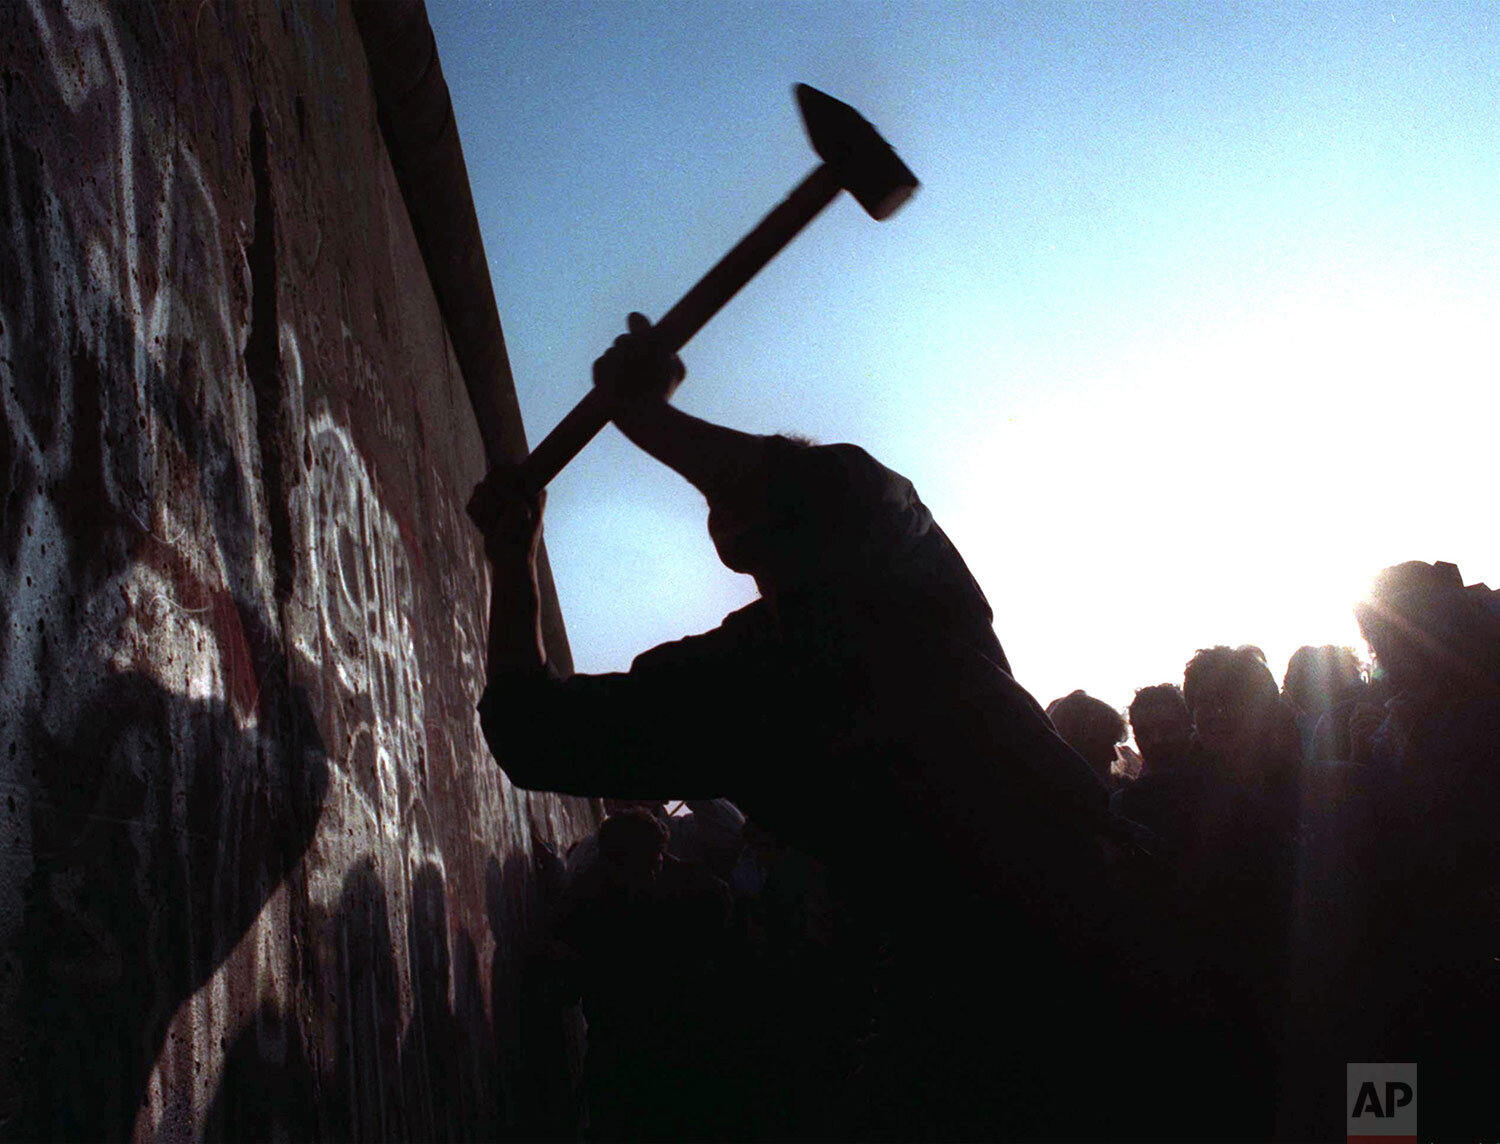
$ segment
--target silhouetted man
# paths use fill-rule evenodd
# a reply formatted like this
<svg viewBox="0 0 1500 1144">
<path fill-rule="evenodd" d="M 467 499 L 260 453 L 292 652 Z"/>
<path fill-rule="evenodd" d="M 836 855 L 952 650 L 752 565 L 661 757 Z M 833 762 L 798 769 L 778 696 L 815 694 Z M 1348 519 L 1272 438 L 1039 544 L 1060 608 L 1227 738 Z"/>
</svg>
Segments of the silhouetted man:
<svg viewBox="0 0 1500 1144">
<path fill-rule="evenodd" d="M 1422 770 L 1469 771 L 1493 744 L 1491 717 L 1500 678 L 1500 619 L 1492 594 L 1484 585 L 1464 586 L 1458 568 L 1451 563 L 1410 561 L 1383 570 L 1376 579 L 1369 599 L 1356 607 L 1356 618 L 1392 690 L 1375 760 L 1411 769 L 1420 756 Z"/>
<path fill-rule="evenodd" d="M 1137 690 L 1128 710 L 1129 721 L 1143 764 L 1143 776 L 1174 770 L 1188 763 L 1192 742 L 1192 719 L 1180 689 L 1173 684 L 1165 683 Z"/>
<path fill-rule="evenodd" d="M 1212 944 L 1205 940 L 1202 864 L 1212 840 L 1206 828 L 1225 785 L 1193 738 L 1192 719 L 1180 688 L 1169 682 L 1138 689 L 1129 707 L 1129 719 L 1143 763 L 1141 775 L 1113 792 L 1110 805 L 1118 815 L 1149 830 L 1146 844 L 1160 864 L 1149 871 L 1152 876 L 1121 886 L 1131 944 L 1128 961 L 1136 977 L 1140 1009 L 1131 1025 L 1131 1051 L 1153 1062 L 1157 1075 L 1173 1077 L 1173 1099 L 1160 1107 L 1160 1119 L 1150 1127 L 1162 1139 L 1191 1139 L 1229 1103 L 1242 1111 L 1235 1135 L 1252 1138 L 1265 1134 L 1269 1115 L 1264 1044 L 1251 1043 L 1238 1025 L 1242 1004 L 1234 986 L 1217 975 Z"/>
<path fill-rule="evenodd" d="M 1476 1138 L 1494 1126 L 1493 1079 L 1500 1064 L 1494 1031 L 1500 1021 L 1500 997 L 1494 957 L 1500 948 L 1500 847 L 1494 826 L 1500 813 L 1500 611 L 1495 594 L 1481 584 L 1465 587 L 1456 565 L 1411 561 L 1382 570 L 1368 599 L 1356 609 L 1357 620 L 1393 690 L 1378 737 L 1381 753 L 1364 773 L 1378 782 L 1378 807 L 1365 874 L 1374 890 L 1374 906 L 1362 953 L 1378 967 L 1379 988 L 1384 996 L 1370 1051 L 1407 1055 L 1363 1058 L 1417 1060 L 1423 1068 L 1423 1130 L 1439 1138 Z"/>
<path fill-rule="evenodd" d="M 779 437 L 753 436 L 698 420 L 666 403 L 683 375 L 681 363 L 654 348 L 645 319 L 632 315 L 631 332 L 595 364 L 595 382 L 611 395 L 616 423 L 631 440 L 689 480 L 709 501 L 709 532 L 725 565 L 754 577 L 762 596 L 713 630 L 638 655 L 629 673 L 558 679 L 549 674 L 539 638 L 534 558 L 540 530 L 540 505 L 515 494 L 512 474 L 491 473 L 470 504 L 494 568 L 488 688 L 480 704 L 481 723 L 496 757 L 517 786 L 582 795 L 642 798 L 727 797 L 781 838 L 827 862 L 870 926 L 886 930 L 897 971 L 883 992 L 885 1040 L 866 1062 L 873 1131 L 909 1135 L 1103 1131 L 1073 1094 L 1068 1072 L 1081 1029 L 1097 1024 L 1100 1012 L 1075 968 L 1099 924 L 1102 891 L 1096 833 L 1107 814 L 1107 793 L 1081 760 L 1054 734 L 1038 704 L 1012 679 L 983 594 L 909 482 L 852 445 L 814 446 Z"/>
<path fill-rule="evenodd" d="M 1129 820 L 1146 826 L 1162 844 L 1163 856 L 1179 863 L 1193 860 L 1201 843 L 1201 830 L 1214 778 L 1202 751 L 1192 740 L 1192 719 L 1179 687 L 1165 683 L 1137 690 L 1127 713 L 1144 766 L 1139 778 L 1115 791 L 1111 799 L 1112 809 Z"/>
<path fill-rule="evenodd" d="M 1185 667 L 1183 693 L 1193 719 L 1196 739 L 1214 758 L 1227 780 L 1245 789 L 1253 788 L 1269 793 L 1283 793 L 1292 781 L 1301 758 L 1300 741 L 1292 708 L 1280 701 L 1278 687 L 1260 648 L 1249 645 L 1231 648 L 1223 645 L 1199 650 Z"/>
<path fill-rule="evenodd" d="M 1259 1110 L 1269 1110 L 1280 1046 L 1276 1043 L 1284 1011 L 1287 947 L 1298 828 L 1298 784 L 1301 750 L 1293 712 L 1279 699 L 1279 690 L 1259 648 L 1218 646 L 1198 651 L 1185 667 L 1183 689 L 1209 776 L 1197 806 L 1196 837 L 1183 865 L 1184 901 L 1202 934 L 1204 963 L 1221 973 L 1227 1018 L 1241 1040 L 1245 1055 L 1237 1071 L 1247 1086 L 1247 1100 Z M 1256 1131 L 1270 1133 L 1270 1122 L 1255 1121 Z"/>
<path fill-rule="evenodd" d="M 669 828 L 645 808 L 633 808 L 608 816 L 598 831 L 599 861 L 572 887 L 555 931 L 559 941 L 576 955 L 576 984 L 588 1023 L 587 1070 L 593 1137 L 608 1140 L 648 1140 L 702 1138 L 721 1125 L 717 1032 L 712 1023 L 715 976 L 725 952 L 732 907 L 729 888 L 698 863 L 681 862 L 667 855 Z"/>
<path fill-rule="evenodd" d="M 1107 788 L 1113 789 L 1119 782 L 1111 772 L 1116 759 L 1116 748 L 1127 736 L 1125 721 L 1118 711 L 1106 703 L 1079 689 L 1048 704 L 1046 712 L 1059 736 L 1080 755 Z"/>
<path fill-rule="evenodd" d="M 1354 709 L 1364 695 L 1364 682 L 1358 661 L 1349 647 L 1305 645 L 1297 649 L 1290 658 L 1283 681 L 1282 697 L 1295 711 L 1304 761 L 1327 760 L 1348 760 L 1350 756 L 1349 719 Z"/>
</svg>

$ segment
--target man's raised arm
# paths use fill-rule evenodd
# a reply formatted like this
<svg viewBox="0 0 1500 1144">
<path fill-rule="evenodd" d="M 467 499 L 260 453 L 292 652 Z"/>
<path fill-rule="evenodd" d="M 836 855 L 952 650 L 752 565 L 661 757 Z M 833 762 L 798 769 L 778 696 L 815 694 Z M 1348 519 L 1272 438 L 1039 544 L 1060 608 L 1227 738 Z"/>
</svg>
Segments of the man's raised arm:
<svg viewBox="0 0 1500 1144">
<path fill-rule="evenodd" d="M 704 421 L 669 405 L 669 399 L 686 375 L 681 361 L 652 343 L 650 322 L 637 312 L 628 316 L 628 331 L 594 364 L 594 384 L 610 396 L 614 423 L 634 444 L 681 475 L 712 501 L 732 496 L 744 478 L 760 469 L 764 458 L 766 439 Z"/>
<path fill-rule="evenodd" d="M 486 690 L 479 706 L 482 730 L 496 759 L 517 787 L 578 795 L 635 798 L 717 797 L 724 794 L 720 777 L 705 761 L 726 752 L 717 742 L 724 732 L 721 707 L 729 690 L 716 683 L 723 660 L 715 640 L 698 636 L 652 653 L 649 670 L 559 679 L 549 672 L 540 627 L 540 597 L 536 568 L 546 494 L 527 495 L 519 466 L 497 466 L 476 488 L 467 511 L 482 534 L 492 573 Z M 616 407 L 640 436 L 638 443 L 693 482 L 716 486 L 729 466 L 738 467 L 762 439 L 713 426 L 673 410 L 666 402 L 684 372 L 675 357 L 658 355 L 649 342 L 649 323 L 636 315 L 631 330 L 596 365 L 596 381 L 610 388 Z"/>
</svg>

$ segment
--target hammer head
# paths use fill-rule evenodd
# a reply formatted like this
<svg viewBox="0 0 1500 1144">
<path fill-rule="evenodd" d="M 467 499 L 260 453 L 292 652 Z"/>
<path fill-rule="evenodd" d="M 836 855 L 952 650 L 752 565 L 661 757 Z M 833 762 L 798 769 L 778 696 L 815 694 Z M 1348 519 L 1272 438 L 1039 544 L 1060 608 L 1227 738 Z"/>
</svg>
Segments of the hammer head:
<svg viewBox="0 0 1500 1144">
<path fill-rule="evenodd" d="M 918 180 L 869 122 L 850 106 L 804 84 L 798 84 L 795 89 L 802 116 L 815 151 L 837 174 L 842 184 L 871 216 L 883 221 L 897 210 L 918 188 Z"/>
</svg>

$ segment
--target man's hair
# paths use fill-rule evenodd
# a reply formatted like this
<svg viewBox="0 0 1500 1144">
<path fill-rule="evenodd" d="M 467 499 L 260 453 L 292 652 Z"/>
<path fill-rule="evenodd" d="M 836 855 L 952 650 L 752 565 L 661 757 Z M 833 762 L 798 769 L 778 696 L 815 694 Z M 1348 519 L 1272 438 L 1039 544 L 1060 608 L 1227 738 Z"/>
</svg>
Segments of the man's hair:
<svg viewBox="0 0 1500 1144">
<path fill-rule="evenodd" d="M 790 526 L 785 509 L 779 502 L 774 478 L 790 456 L 806 456 L 817 447 L 811 440 L 791 435 L 776 434 L 757 438 L 760 448 L 753 454 L 758 460 L 747 466 L 721 466 L 711 487 L 701 489 L 712 513 L 725 514 L 738 521 L 740 528 L 726 557 L 735 565 L 764 571 Z"/>
<path fill-rule="evenodd" d="M 1183 695 L 1188 708 L 1195 715 L 1205 690 L 1227 690 L 1237 696 L 1252 698 L 1258 693 L 1265 698 L 1276 699 L 1279 695 L 1279 689 L 1260 648 L 1253 645 L 1228 646 L 1218 645 L 1210 648 L 1197 650 L 1184 669 Z"/>
<path fill-rule="evenodd" d="M 1306 645 L 1297 649 L 1289 660 L 1282 687 L 1283 696 L 1305 711 L 1312 711 L 1337 702 L 1358 688 L 1362 680 L 1361 669 L 1351 648 L 1332 645 L 1311 646 Z"/>
<path fill-rule="evenodd" d="M 1169 708 L 1180 715 L 1187 722 L 1191 723 L 1191 715 L 1181 689 L 1175 684 L 1168 682 L 1137 689 L 1128 708 L 1129 718 L 1133 726 L 1138 712 L 1147 708 Z"/>
<path fill-rule="evenodd" d="M 1381 570 L 1375 579 L 1368 600 L 1354 607 L 1360 630 L 1378 658 L 1401 652 L 1421 660 L 1434 672 L 1500 680 L 1500 597 L 1481 583 L 1465 587 L 1459 569 L 1451 563 L 1410 561 Z"/>
<path fill-rule="evenodd" d="M 1078 689 L 1048 704 L 1046 711 L 1048 717 L 1055 723 L 1061 722 L 1073 726 L 1082 726 L 1110 730 L 1116 743 L 1122 742 L 1126 737 L 1127 731 L 1124 718 L 1118 711 L 1104 701 L 1088 695 L 1084 690 Z"/>
<path fill-rule="evenodd" d="M 670 839 L 669 828 L 648 809 L 634 807 L 621 810 L 607 817 L 598 829 L 598 845 L 601 858 L 612 864 L 627 863 L 653 853 L 666 853 Z"/>
<path fill-rule="evenodd" d="M 812 448 L 818 446 L 819 442 L 815 439 L 805 434 L 792 432 L 781 432 L 773 436 L 792 445 L 805 448 Z"/>
</svg>

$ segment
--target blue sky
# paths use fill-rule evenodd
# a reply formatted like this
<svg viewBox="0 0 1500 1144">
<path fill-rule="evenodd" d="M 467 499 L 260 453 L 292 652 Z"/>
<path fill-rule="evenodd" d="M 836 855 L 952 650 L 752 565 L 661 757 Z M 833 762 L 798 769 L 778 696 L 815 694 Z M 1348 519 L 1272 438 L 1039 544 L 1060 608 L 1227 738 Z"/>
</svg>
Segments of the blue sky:
<svg viewBox="0 0 1500 1144">
<path fill-rule="evenodd" d="M 430 0 L 529 438 L 536 443 L 587 389 L 590 365 L 635 308 L 658 317 L 815 165 L 790 90 L 804 81 L 854 105 L 894 144 L 925 185 L 900 213 L 878 224 L 843 196 L 687 346 L 683 408 L 742 429 L 856 442 L 913 480 L 986 589 L 1018 677 L 1043 703 L 1078 686 L 1123 707 L 1136 686 L 1174 679 L 1198 646 L 1258 642 L 1279 674 L 1296 645 L 1356 640 L 1349 609 L 1379 567 L 1407 558 L 1456 560 L 1468 579 L 1500 585 L 1500 542 L 1491 523 L 1500 389 L 1500 4 L 1256 4 L 737 2 L 490 3 Z M 579 670 L 622 670 L 646 646 L 713 626 L 754 588 L 716 563 L 700 497 L 609 428 L 552 484 L 546 537 Z"/>
</svg>

